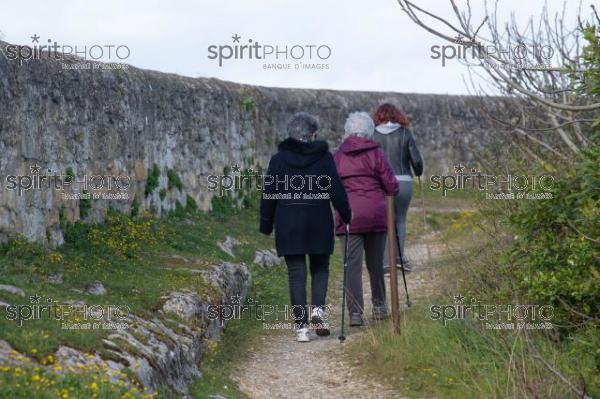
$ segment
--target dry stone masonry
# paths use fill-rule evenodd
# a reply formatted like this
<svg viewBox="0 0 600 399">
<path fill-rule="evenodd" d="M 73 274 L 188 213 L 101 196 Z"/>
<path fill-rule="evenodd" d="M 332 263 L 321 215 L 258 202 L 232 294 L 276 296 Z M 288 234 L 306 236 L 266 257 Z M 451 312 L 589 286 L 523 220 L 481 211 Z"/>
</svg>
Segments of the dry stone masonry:
<svg viewBox="0 0 600 399">
<path fill-rule="evenodd" d="M 250 86 L 213 79 L 186 77 L 130 67 L 126 69 L 70 69 L 62 66 L 83 61 L 75 58 L 59 61 L 47 59 L 18 63 L 0 55 L 0 240 L 19 232 L 31 239 L 54 245 L 62 244 L 61 221 L 74 221 L 79 219 L 100 220 L 108 206 L 124 212 L 150 210 L 158 214 L 183 206 L 193 199 L 200 209 L 209 209 L 214 192 L 208 189 L 207 178 L 237 164 L 243 168 L 264 165 L 284 135 L 286 122 L 293 113 L 302 110 L 315 114 L 322 122 L 322 134 L 334 149 L 339 144 L 346 115 L 351 111 L 364 110 L 371 111 L 383 101 L 394 101 L 413 119 L 416 139 L 424 154 L 428 174 L 445 169 L 459 161 L 467 161 L 471 150 L 485 145 L 482 138 L 490 131 L 489 122 L 480 114 L 483 106 L 499 114 L 508 112 L 510 103 L 503 99 L 480 99 L 468 96 L 459 96 L 271 88 Z M 77 184 L 80 189 L 86 183 L 105 190 L 103 199 L 91 199 L 90 187 L 86 193 L 72 188 Z M 45 186 L 51 179 L 75 182 L 62 190 Z M 42 175 L 50 176 L 37 188 L 23 189 Z M 0 42 L 0 52 L 7 46 Z"/>
</svg>

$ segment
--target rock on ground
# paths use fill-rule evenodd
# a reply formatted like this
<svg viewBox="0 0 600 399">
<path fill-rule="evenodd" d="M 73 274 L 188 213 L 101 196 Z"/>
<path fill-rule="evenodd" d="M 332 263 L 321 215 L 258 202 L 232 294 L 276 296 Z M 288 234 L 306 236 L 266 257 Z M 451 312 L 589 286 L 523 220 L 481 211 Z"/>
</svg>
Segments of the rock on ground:
<svg viewBox="0 0 600 399">
<path fill-rule="evenodd" d="M 62 284 L 63 282 L 64 276 L 63 278 L 63 273 L 53 273 L 48 276 L 48 283 L 53 284 Z"/>
<path fill-rule="evenodd" d="M 221 242 L 218 242 L 217 244 L 221 250 L 222 250 L 227 254 L 234 258 L 235 258 L 235 254 L 233 252 L 233 247 L 242 243 L 238 240 L 229 236 L 226 236 L 225 240 Z"/>
<path fill-rule="evenodd" d="M 254 263 L 264 267 L 268 267 L 279 266 L 282 261 L 280 257 L 277 254 L 276 250 L 272 249 L 268 250 L 256 250 L 253 262 Z"/>
<path fill-rule="evenodd" d="M 0 284 L 0 291 L 5 291 L 18 296 L 25 297 L 25 292 L 21 289 L 17 287 L 10 285 Z"/>
<path fill-rule="evenodd" d="M 208 305 L 229 303 L 231 297 L 245 297 L 250 281 L 250 275 L 246 265 L 224 262 L 202 271 L 208 283 L 212 285 L 213 298 L 190 291 L 172 292 L 164 297 L 162 305 L 156 314 L 143 317 L 130 313 L 122 313 L 110 320 L 97 320 L 96 322 L 110 322 L 123 324 L 128 328 L 114 328 L 101 343 L 107 356 L 103 357 L 100 353 L 86 353 L 62 344 L 53 355 L 57 362 L 65 371 L 71 368 L 77 372 L 89 371 L 107 374 L 112 382 L 117 382 L 120 373 L 127 369 L 133 372 L 144 386 L 152 391 L 156 391 L 160 386 L 168 386 L 183 397 L 188 395 L 190 384 L 202 375 L 199 369 L 209 339 L 220 337 L 221 332 L 225 326 L 217 321 L 213 322 L 206 317 L 206 309 Z M 7 342 L 0 340 L 0 364 L 12 364 L 20 357 L 19 364 L 26 366 L 25 362 L 30 362 L 32 366 L 42 368 L 47 367 L 17 352 Z M 86 292 L 93 295 L 106 292 L 101 282 L 97 281 L 86 287 Z M 74 306 L 85 306 L 85 301 L 70 301 L 65 303 Z M 120 380 L 125 380 L 121 374 Z"/>
<path fill-rule="evenodd" d="M 106 294 L 106 290 L 102 282 L 101 282 L 97 280 L 89 284 L 86 288 L 86 293 L 90 295 L 104 295 Z"/>
</svg>

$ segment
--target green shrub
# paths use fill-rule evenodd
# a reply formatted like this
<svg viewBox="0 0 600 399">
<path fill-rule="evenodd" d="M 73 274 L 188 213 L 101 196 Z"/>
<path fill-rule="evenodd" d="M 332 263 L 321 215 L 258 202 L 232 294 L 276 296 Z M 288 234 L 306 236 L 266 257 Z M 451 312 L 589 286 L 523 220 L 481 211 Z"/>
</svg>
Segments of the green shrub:
<svg viewBox="0 0 600 399">
<path fill-rule="evenodd" d="M 161 189 L 159 193 L 159 198 L 160 196 L 161 201 L 164 201 L 166 197 L 167 193 L 167 190 L 163 188 L 164 189 Z"/>
<path fill-rule="evenodd" d="M 178 218 L 182 218 L 186 216 L 187 214 L 187 209 L 178 201 L 176 201 L 175 205 L 175 209 L 173 209 L 170 213 L 170 215 Z"/>
<path fill-rule="evenodd" d="M 239 173 L 239 178 L 244 180 L 240 187 L 235 191 L 225 190 L 222 195 L 218 195 L 212 198 L 211 202 L 213 213 L 224 216 L 238 213 L 242 209 L 257 209 L 260 202 L 261 191 L 256 186 L 256 176 L 263 175 L 263 169 L 260 165 L 256 165 L 252 168 L 242 169 Z M 223 175 L 230 175 L 231 171 L 229 167 L 225 167 Z"/>
<path fill-rule="evenodd" d="M 186 210 L 191 213 L 197 212 L 198 208 L 197 202 L 196 202 L 194 198 L 189 195 L 186 195 Z"/>
<path fill-rule="evenodd" d="M 600 37 L 597 26 L 588 26 L 583 29 L 584 38 L 587 42 L 587 45 L 583 48 L 582 55 L 584 69 L 583 77 L 579 82 L 579 73 L 573 73 L 572 78 L 578 82 L 578 92 L 588 95 L 597 100 L 600 98 Z"/>
<path fill-rule="evenodd" d="M 600 116 L 593 126 L 590 143 L 582 152 L 581 158 L 576 158 L 572 166 L 564 166 L 565 171 L 552 191 L 553 199 L 540 201 L 526 201 L 510 219 L 515 231 L 515 238 L 511 252 L 511 260 L 522 285 L 534 299 L 556 305 L 560 310 L 554 322 L 562 324 L 574 322 L 580 323 L 600 318 L 600 200 Z M 581 93 L 595 99 L 600 98 L 600 40 L 594 27 L 586 27 L 583 33 L 588 43 L 584 51 L 585 78 L 578 87 Z"/>
<path fill-rule="evenodd" d="M 64 205 L 60 205 L 62 206 L 59 209 L 59 225 L 62 231 L 66 230 L 67 224 L 65 213 Z"/>
<path fill-rule="evenodd" d="M 598 317 L 600 313 L 600 269 L 598 263 L 600 256 L 600 247 L 597 242 L 600 237 L 600 170 L 600 151 L 598 146 L 594 146 L 584 152 L 584 159 L 567 172 L 561 181 L 555 183 L 552 199 L 536 201 L 525 201 L 510 219 L 516 232 L 510 259 L 516 268 L 517 275 L 523 286 L 534 299 L 547 303 L 559 305 L 562 311 L 557 322 L 565 322 L 569 319 L 579 318 L 571 309 L 590 317 Z"/>
<path fill-rule="evenodd" d="M 80 198 L 79 203 L 79 207 L 80 217 L 81 219 L 85 219 L 89 214 L 91 210 L 92 206 L 92 200 L 91 196 L 88 198 Z M 87 190 L 83 190 L 82 194 L 86 195 L 86 196 L 90 194 Z"/>
<path fill-rule="evenodd" d="M 251 96 L 246 96 L 242 101 L 242 105 L 245 111 L 248 112 L 253 111 L 256 107 L 256 103 L 255 99 Z"/>
<path fill-rule="evenodd" d="M 131 209 L 130 214 L 132 218 L 138 217 L 140 204 L 137 198 L 138 197 L 134 197 L 133 201 L 132 201 L 130 209 Z"/>
<path fill-rule="evenodd" d="M 73 168 L 69 166 L 70 167 L 67 167 L 65 175 L 65 182 L 70 184 L 71 183 L 74 181 L 74 173 Z"/>
<path fill-rule="evenodd" d="M 183 187 L 183 185 L 181 180 L 177 173 L 173 169 L 169 169 L 167 172 L 168 182 L 168 188 L 171 189 L 176 188 L 181 191 Z"/>
<path fill-rule="evenodd" d="M 239 207 L 237 200 L 231 193 L 232 192 L 227 191 L 221 196 L 214 196 L 211 201 L 212 212 L 218 216 L 226 216 L 238 213 Z"/>
<path fill-rule="evenodd" d="M 160 170 L 157 164 L 153 164 L 153 167 L 150 169 L 148 169 L 148 175 L 146 183 L 145 192 L 145 196 L 148 197 L 159 185 Z"/>
<path fill-rule="evenodd" d="M 158 225 L 154 219 L 148 218 L 134 221 L 130 217 L 117 213 L 109 213 L 104 224 L 95 225 L 90 227 L 87 236 L 90 244 L 99 248 L 105 249 L 124 258 L 136 258 L 140 251 L 146 251 L 154 249 L 165 237 L 165 232 L 163 228 Z"/>
<path fill-rule="evenodd" d="M 0 255 L 5 255 L 12 258 L 19 259 L 26 259 L 30 260 L 44 257 L 44 249 L 38 244 L 28 240 L 23 235 L 17 235 L 5 243 L 0 246 Z"/>
<path fill-rule="evenodd" d="M 65 243 L 69 244 L 76 248 L 82 248 L 86 247 L 89 243 L 88 238 L 88 234 L 91 227 L 91 224 L 81 221 L 77 221 L 74 223 L 66 223 L 62 229 L 63 230 Z"/>
</svg>

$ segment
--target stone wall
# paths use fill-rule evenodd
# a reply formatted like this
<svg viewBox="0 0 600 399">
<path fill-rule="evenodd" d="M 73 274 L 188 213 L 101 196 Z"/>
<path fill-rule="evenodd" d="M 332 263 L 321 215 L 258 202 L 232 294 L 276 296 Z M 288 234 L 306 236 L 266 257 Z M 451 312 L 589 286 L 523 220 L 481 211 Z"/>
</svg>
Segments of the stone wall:
<svg viewBox="0 0 600 399">
<path fill-rule="evenodd" d="M 21 195 L 9 185 L 8 176 L 30 176 L 44 174 L 65 174 L 70 167 L 77 179 L 102 175 L 126 175 L 130 177 L 129 199 L 92 200 L 89 220 L 100 220 L 108 206 L 128 212 L 134 197 L 142 209 L 152 209 L 158 213 L 173 209 L 177 202 L 185 205 L 187 194 L 196 200 L 201 209 L 209 209 L 213 193 L 207 189 L 207 174 L 222 173 L 224 167 L 236 164 L 246 167 L 257 163 L 265 165 L 283 134 L 286 122 L 292 113 L 302 110 L 315 114 L 322 122 L 322 134 L 334 148 L 339 144 L 345 117 L 350 111 L 371 110 L 383 101 L 394 101 L 412 118 L 417 142 L 424 155 L 427 173 L 439 172 L 458 162 L 468 162 L 474 150 L 482 148 L 492 129 L 481 112 L 482 108 L 492 109 L 496 113 L 508 113 L 509 103 L 504 99 L 480 99 L 468 96 L 458 96 L 271 88 L 243 85 L 212 79 L 197 79 L 130 67 L 125 70 L 90 69 L 74 70 L 63 68 L 63 64 L 82 63 L 79 59 L 57 60 L 34 60 L 20 64 L 0 55 L 0 240 L 16 233 L 55 245 L 62 243 L 60 220 L 73 221 L 80 218 L 80 200 L 63 198 L 61 191 L 48 187 L 23 191 Z M 145 196 L 149 170 L 155 163 L 159 169 L 158 187 Z M 181 178 L 183 189 L 168 188 L 167 170 Z M 0 42 L 0 52 L 7 44 Z M 42 169 L 32 171 L 35 164 Z"/>
</svg>

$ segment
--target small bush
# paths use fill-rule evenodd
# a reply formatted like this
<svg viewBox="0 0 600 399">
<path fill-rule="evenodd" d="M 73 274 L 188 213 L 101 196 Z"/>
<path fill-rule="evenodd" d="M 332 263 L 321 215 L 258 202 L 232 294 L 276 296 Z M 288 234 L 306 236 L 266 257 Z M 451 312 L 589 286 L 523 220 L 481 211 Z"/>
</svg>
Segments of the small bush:
<svg viewBox="0 0 600 399">
<path fill-rule="evenodd" d="M 257 209 L 260 202 L 261 191 L 257 188 L 255 183 L 257 176 L 261 176 L 264 170 L 260 165 L 256 165 L 252 168 L 247 168 L 239 171 L 239 177 L 236 172 L 236 178 L 243 182 L 236 191 L 225 190 L 223 194 L 213 197 L 211 201 L 212 209 L 213 213 L 224 216 L 238 213 L 242 209 Z M 224 167 L 223 174 L 227 176 L 231 175 L 232 170 L 228 167 Z"/>
<path fill-rule="evenodd" d="M 167 172 L 168 182 L 168 188 L 171 189 L 176 188 L 181 191 L 183 189 L 183 185 L 181 180 L 178 174 L 173 169 L 169 169 Z"/>
<path fill-rule="evenodd" d="M 92 207 L 92 201 L 93 201 L 91 197 L 87 198 L 81 198 L 79 201 L 79 207 L 80 219 L 84 219 L 88 217 Z M 86 190 L 83 190 L 83 194 L 87 196 L 90 193 Z"/>
<path fill-rule="evenodd" d="M 134 197 L 134 198 L 131 205 L 131 210 L 130 214 L 132 218 L 138 217 L 140 204 L 136 197 Z"/>
<path fill-rule="evenodd" d="M 600 131 L 600 117 L 597 118 L 590 133 L 590 143 L 572 165 L 565 165 L 563 175 L 552 191 L 553 198 L 545 201 L 527 201 L 511 219 L 515 232 L 515 238 L 510 260 L 515 264 L 518 279 L 532 297 L 540 301 L 553 304 L 560 309 L 556 322 L 560 324 L 582 326 L 600 318 L 600 217 Z M 600 98 L 600 38 L 595 27 L 588 27 L 582 29 L 587 43 L 583 52 L 585 71 L 583 80 L 578 87 L 580 93 L 594 99 Z"/>
<path fill-rule="evenodd" d="M 251 96 L 246 96 L 242 101 L 242 105 L 244 109 L 247 112 L 249 112 L 253 111 L 256 107 L 256 103 L 255 99 Z"/>
<path fill-rule="evenodd" d="M 238 213 L 239 209 L 238 203 L 236 198 L 228 191 L 221 196 L 214 196 L 211 201 L 212 212 L 218 216 L 225 216 L 234 214 Z"/>
<path fill-rule="evenodd" d="M 194 198 L 189 195 L 187 195 L 186 198 L 186 210 L 191 213 L 197 212 L 198 208 L 197 202 L 196 202 Z"/>
<path fill-rule="evenodd" d="M 65 182 L 70 184 L 71 183 L 74 181 L 74 173 L 73 168 L 69 166 L 66 170 L 65 177 Z"/>
<path fill-rule="evenodd" d="M 159 186 L 160 170 L 157 164 L 153 164 L 153 167 L 150 169 L 148 169 L 148 175 L 146 183 L 145 192 L 145 196 L 147 197 Z"/>
<path fill-rule="evenodd" d="M 88 240 L 94 246 L 106 248 L 112 252 L 124 258 L 133 258 L 137 257 L 138 253 L 143 250 L 152 250 L 165 238 L 165 230 L 159 226 L 154 219 L 147 219 L 135 221 L 124 215 L 116 213 L 109 213 L 104 224 L 91 227 L 88 234 Z"/>
<path fill-rule="evenodd" d="M 62 229 L 64 233 L 64 239 L 66 243 L 72 245 L 77 248 L 85 247 L 89 243 L 88 238 L 88 234 L 91 227 L 91 224 L 80 221 L 76 221 L 75 223 L 66 223 Z"/>
<path fill-rule="evenodd" d="M 23 235 L 18 235 L 0 246 L 0 254 L 16 259 L 42 258 L 44 255 L 44 249 L 39 244 L 29 241 Z"/>
<path fill-rule="evenodd" d="M 600 269 L 598 265 L 600 250 L 597 240 L 600 235 L 600 174 L 600 151 L 598 147 L 593 147 L 586 152 L 584 161 L 568 172 L 553 188 L 553 199 L 538 201 L 526 201 L 510 219 L 515 231 L 515 238 L 511 254 L 511 259 L 516 268 L 517 277 L 532 297 L 545 303 L 556 304 L 563 310 L 556 322 L 563 323 L 581 318 L 571 311 L 575 310 L 589 317 L 598 317 L 600 313 Z"/>
<path fill-rule="evenodd" d="M 178 218 L 182 218 L 186 216 L 187 215 L 187 211 L 185 207 L 178 201 L 176 201 L 175 205 L 175 209 L 170 212 L 170 215 Z"/>
</svg>

